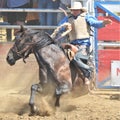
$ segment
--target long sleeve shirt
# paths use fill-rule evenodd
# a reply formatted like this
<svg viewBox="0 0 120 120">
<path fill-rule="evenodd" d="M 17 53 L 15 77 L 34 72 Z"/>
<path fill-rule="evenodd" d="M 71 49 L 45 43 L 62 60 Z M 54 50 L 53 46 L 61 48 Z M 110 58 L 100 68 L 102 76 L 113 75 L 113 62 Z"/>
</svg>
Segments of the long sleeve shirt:
<svg viewBox="0 0 120 120">
<path fill-rule="evenodd" d="M 96 28 L 100 28 L 104 27 L 103 22 L 103 21 L 98 20 L 94 17 L 88 14 L 85 16 L 85 18 L 86 22 L 91 26 Z M 58 25 L 60 25 L 66 22 L 68 22 L 69 17 L 67 16 L 63 18 L 63 21 L 62 19 Z"/>
<path fill-rule="evenodd" d="M 85 19 L 88 25 L 93 27 L 96 28 L 100 28 L 104 27 L 103 21 L 98 20 L 94 17 L 88 14 L 85 16 Z M 78 39 L 71 42 L 73 44 L 80 44 L 78 45 L 83 44 L 89 46 L 90 46 L 90 42 L 89 38 L 88 38 L 81 40 L 82 39 Z M 61 22 L 57 25 L 60 25 L 66 22 L 69 22 L 69 16 L 65 16 L 67 17 L 64 17 L 62 21 L 59 21 Z M 75 19 L 78 17 L 74 17 Z M 64 29 L 61 30 L 64 31 Z"/>
</svg>

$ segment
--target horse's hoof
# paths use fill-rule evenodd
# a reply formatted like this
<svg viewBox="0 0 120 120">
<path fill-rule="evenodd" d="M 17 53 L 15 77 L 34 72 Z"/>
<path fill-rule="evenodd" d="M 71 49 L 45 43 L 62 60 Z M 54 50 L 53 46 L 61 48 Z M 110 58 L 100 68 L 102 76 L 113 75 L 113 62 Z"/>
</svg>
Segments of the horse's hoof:
<svg viewBox="0 0 120 120">
<path fill-rule="evenodd" d="M 34 116 L 36 114 L 33 113 L 29 113 L 29 116 Z"/>
<path fill-rule="evenodd" d="M 39 108 L 34 105 L 34 106 L 31 107 L 31 114 L 30 112 L 29 116 L 39 115 L 40 113 Z"/>
<path fill-rule="evenodd" d="M 57 101 L 56 100 L 55 107 L 60 107 L 60 103 Z"/>
</svg>

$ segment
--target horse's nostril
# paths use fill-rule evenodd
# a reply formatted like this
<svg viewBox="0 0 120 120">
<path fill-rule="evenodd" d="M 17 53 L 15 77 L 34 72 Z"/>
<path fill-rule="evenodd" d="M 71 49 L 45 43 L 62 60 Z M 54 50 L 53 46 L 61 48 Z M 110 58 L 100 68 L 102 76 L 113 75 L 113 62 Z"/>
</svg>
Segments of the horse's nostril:
<svg viewBox="0 0 120 120">
<path fill-rule="evenodd" d="M 14 65 L 15 63 L 16 62 L 12 60 L 8 62 L 10 65 Z"/>
<path fill-rule="evenodd" d="M 9 57 L 7 55 L 6 60 L 8 63 L 9 61 Z"/>
<path fill-rule="evenodd" d="M 15 61 L 14 60 L 9 58 L 9 56 L 7 56 L 6 60 L 9 65 L 14 65 L 15 63 Z"/>
</svg>

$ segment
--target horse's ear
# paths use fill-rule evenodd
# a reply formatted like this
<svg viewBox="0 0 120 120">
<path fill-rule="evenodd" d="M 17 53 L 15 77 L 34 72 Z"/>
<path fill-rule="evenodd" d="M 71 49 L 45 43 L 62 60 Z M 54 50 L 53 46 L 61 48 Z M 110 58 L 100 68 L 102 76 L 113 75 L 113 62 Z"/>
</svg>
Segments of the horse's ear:
<svg viewBox="0 0 120 120">
<path fill-rule="evenodd" d="M 14 36 L 15 35 L 19 32 L 24 32 L 25 30 L 25 29 L 22 24 L 20 27 L 20 29 L 16 29 L 14 32 Z"/>
<path fill-rule="evenodd" d="M 20 27 L 20 32 L 26 31 L 25 30 L 23 26 L 22 24 Z"/>
</svg>

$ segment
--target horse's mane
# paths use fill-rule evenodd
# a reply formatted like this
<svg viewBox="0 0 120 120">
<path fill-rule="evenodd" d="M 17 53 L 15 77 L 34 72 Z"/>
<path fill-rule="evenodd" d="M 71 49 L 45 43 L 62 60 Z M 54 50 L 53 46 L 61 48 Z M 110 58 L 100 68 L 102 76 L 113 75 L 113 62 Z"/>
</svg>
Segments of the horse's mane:
<svg viewBox="0 0 120 120">
<path fill-rule="evenodd" d="M 37 43 L 36 44 L 36 47 L 41 48 L 42 48 L 50 44 L 54 43 L 54 41 L 47 32 L 46 32 L 42 30 L 38 30 L 28 29 L 27 31 L 29 36 L 32 36 L 33 38 L 33 42 Z"/>
</svg>

